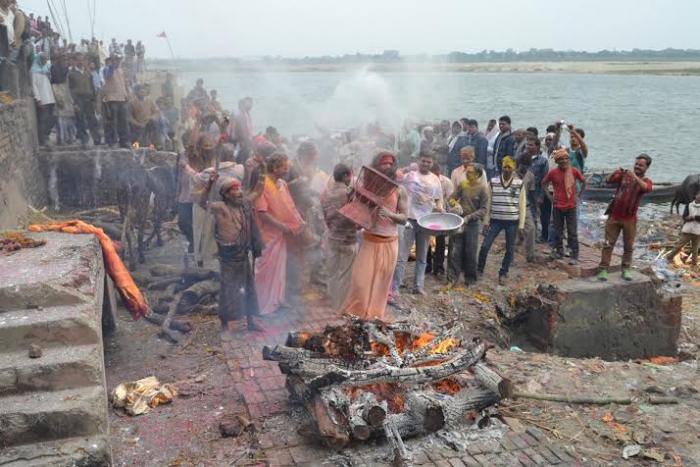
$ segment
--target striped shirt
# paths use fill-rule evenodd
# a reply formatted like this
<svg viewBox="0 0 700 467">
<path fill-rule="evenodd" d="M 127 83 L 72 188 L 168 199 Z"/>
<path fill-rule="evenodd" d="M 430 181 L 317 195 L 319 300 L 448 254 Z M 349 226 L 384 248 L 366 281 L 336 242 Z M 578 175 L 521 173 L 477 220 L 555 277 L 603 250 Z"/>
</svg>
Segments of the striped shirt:
<svg viewBox="0 0 700 467">
<path fill-rule="evenodd" d="M 523 188 L 523 183 L 521 179 L 514 175 L 509 183 L 504 185 L 500 176 L 490 179 L 491 201 L 484 220 L 484 224 L 489 224 L 491 218 L 504 221 L 518 221 L 520 229 L 524 228 L 526 211 L 526 192 Z"/>
</svg>

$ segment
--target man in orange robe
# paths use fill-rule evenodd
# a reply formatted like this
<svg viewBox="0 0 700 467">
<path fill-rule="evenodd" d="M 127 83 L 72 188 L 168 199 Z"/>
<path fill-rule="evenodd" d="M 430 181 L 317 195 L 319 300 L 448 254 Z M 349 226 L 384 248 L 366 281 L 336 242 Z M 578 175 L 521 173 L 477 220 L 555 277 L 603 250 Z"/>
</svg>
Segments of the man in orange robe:
<svg viewBox="0 0 700 467">
<path fill-rule="evenodd" d="M 289 169 L 287 156 L 280 153 L 275 153 L 267 160 L 267 172 L 262 193 L 255 201 L 256 220 L 261 232 L 264 246 L 261 257 L 257 259 L 255 267 L 255 280 L 258 299 L 261 314 L 267 314 L 287 306 L 285 298 L 287 259 L 288 247 L 296 248 L 295 240 L 299 238 L 304 229 L 305 225 L 291 197 L 286 183 L 283 179 Z"/>
<path fill-rule="evenodd" d="M 383 207 L 376 211 L 372 227 L 364 231 L 360 248 L 353 264 L 350 287 L 342 309 L 351 314 L 366 319 L 385 319 L 385 311 L 390 287 L 398 256 L 398 232 L 397 225 L 407 223 L 408 197 L 403 187 L 399 186 L 389 197 L 389 204 L 394 210 L 387 209 Z M 381 152 L 374 159 L 371 167 L 394 180 L 397 160 L 393 153 Z"/>
</svg>

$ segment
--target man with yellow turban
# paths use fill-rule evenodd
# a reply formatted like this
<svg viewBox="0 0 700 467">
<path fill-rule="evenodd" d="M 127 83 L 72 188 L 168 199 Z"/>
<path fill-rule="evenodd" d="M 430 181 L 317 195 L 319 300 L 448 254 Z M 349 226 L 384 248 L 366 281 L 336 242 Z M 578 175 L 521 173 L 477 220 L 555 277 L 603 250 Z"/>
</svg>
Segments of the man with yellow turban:
<svg viewBox="0 0 700 467">
<path fill-rule="evenodd" d="M 506 242 L 506 251 L 499 272 L 499 284 L 504 286 L 513 258 L 517 233 L 524 229 L 526 214 L 526 194 L 523 188 L 522 180 L 515 176 L 516 162 L 509 154 L 503 158 L 500 176 L 492 177 L 489 183 L 490 187 L 490 202 L 484 218 L 484 224 L 485 238 L 481 246 L 478 259 L 478 273 L 483 274 L 487 257 L 493 242 L 501 232 L 505 230 Z"/>
<path fill-rule="evenodd" d="M 571 250 L 569 264 L 576 265 L 579 251 L 577 233 L 577 193 L 576 180 L 582 183 L 581 191 L 585 190 L 585 179 L 579 170 L 571 166 L 568 153 L 564 147 L 553 151 L 554 160 L 557 166 L 548 172 L 542 181 L 542 186 L 546 195 L 552 200 L 555 234 L 555 244 L 553 256 L 557 258 L 563 258 L 563 241 L 564 227 L 566 223 L 567 238 L 569 249 Z M 548 184 L 553 185 L 553 194 L 548 191 Z"/>
</svg>

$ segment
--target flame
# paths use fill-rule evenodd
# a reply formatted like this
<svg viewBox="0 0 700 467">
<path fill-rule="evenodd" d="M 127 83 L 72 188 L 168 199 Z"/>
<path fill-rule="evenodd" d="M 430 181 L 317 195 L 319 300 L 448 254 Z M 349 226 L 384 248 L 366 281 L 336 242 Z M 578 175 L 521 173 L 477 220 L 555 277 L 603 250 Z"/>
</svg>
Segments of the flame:
<svg viewBox="0 0 700 467">
<path fill-rule="evenodd" d="M 460 391 L 463 387 L 453 378 L 446 378 L 432 383 L 432 387 L 438 392 L 445 394 L 453 395 Z"/>
<path fill-rule="evenodd" d="M 381 356 L 388 356 L 390 355 L 389 348 L 385 344 L 374 342 L 370 342 L 370 348 L 372 352 L 376 355 Z"/>
<path fill-rule="evenodd" d="M 431 349 L 429 353 L 433 354 L 442 353 L 446 353 L 452 350 L 457 347 L 460 343 L 460 341 L 456 339 L 450 337 L 445 339 L 441 341 Z"/>
<path fill-rule="evenodd" d="M 411 346 L 412 350 L 414 350 L 425 346 L 432 342 L 435 337 L 432 333 L 427 332 L 422 334 L 416 338 L 413 342 Z"/>
<path fill-rule="evenodd" d="M 362 392 L 371 392 L 376 396 L 378 401 L 387 401 L 387 408 L 390 413 L 402 413 L 405 409 L 405 400 L 403 396 L 401 387 L 394 383 L 379 383 L 367 385 L 347 387 L 342 390 L 353 400 L 357 399 Z"/>
</svg>

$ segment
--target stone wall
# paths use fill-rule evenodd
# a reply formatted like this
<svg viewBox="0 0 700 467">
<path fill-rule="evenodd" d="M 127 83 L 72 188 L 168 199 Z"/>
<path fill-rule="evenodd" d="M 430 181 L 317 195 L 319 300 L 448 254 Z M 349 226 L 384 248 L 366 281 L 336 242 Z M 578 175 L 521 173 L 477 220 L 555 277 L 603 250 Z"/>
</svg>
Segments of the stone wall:
<svg viewBox="0 0 700 467">
<path fill-rule="evenodd" d="M 532 344 L 537 350 L 567 357 L 584 358 L 599 357 L 604 360 L 624 360 L 660 356 L 675 356 L 681 326 L 682 296 L 668 293 L 650 278 L 634 271 L 632 281 L 626 281 L 614 274 L 607 283 L 592 279 L 576 279 L 560 282 L 553 286 L 542 286 L 538 291 L 538 297 L 525 307 L 525 313 L 511 326 L 513 341 L 516 345 L 528 347 Z"/>
<path fill-rule="evenodd" d="M 36 121 L 33 102 L 31 99 L 21 99 L 10 104 L 0 105 L 0 229 L 7 229 L 16 227 L 20 218 L 27 212 L 27 205 L 31 205 L 37 208 L 43 207 L 47 202 L 46 182 L 40 170 L 36 154 L 37 143 L 36 138 Z"/>
</svg>

